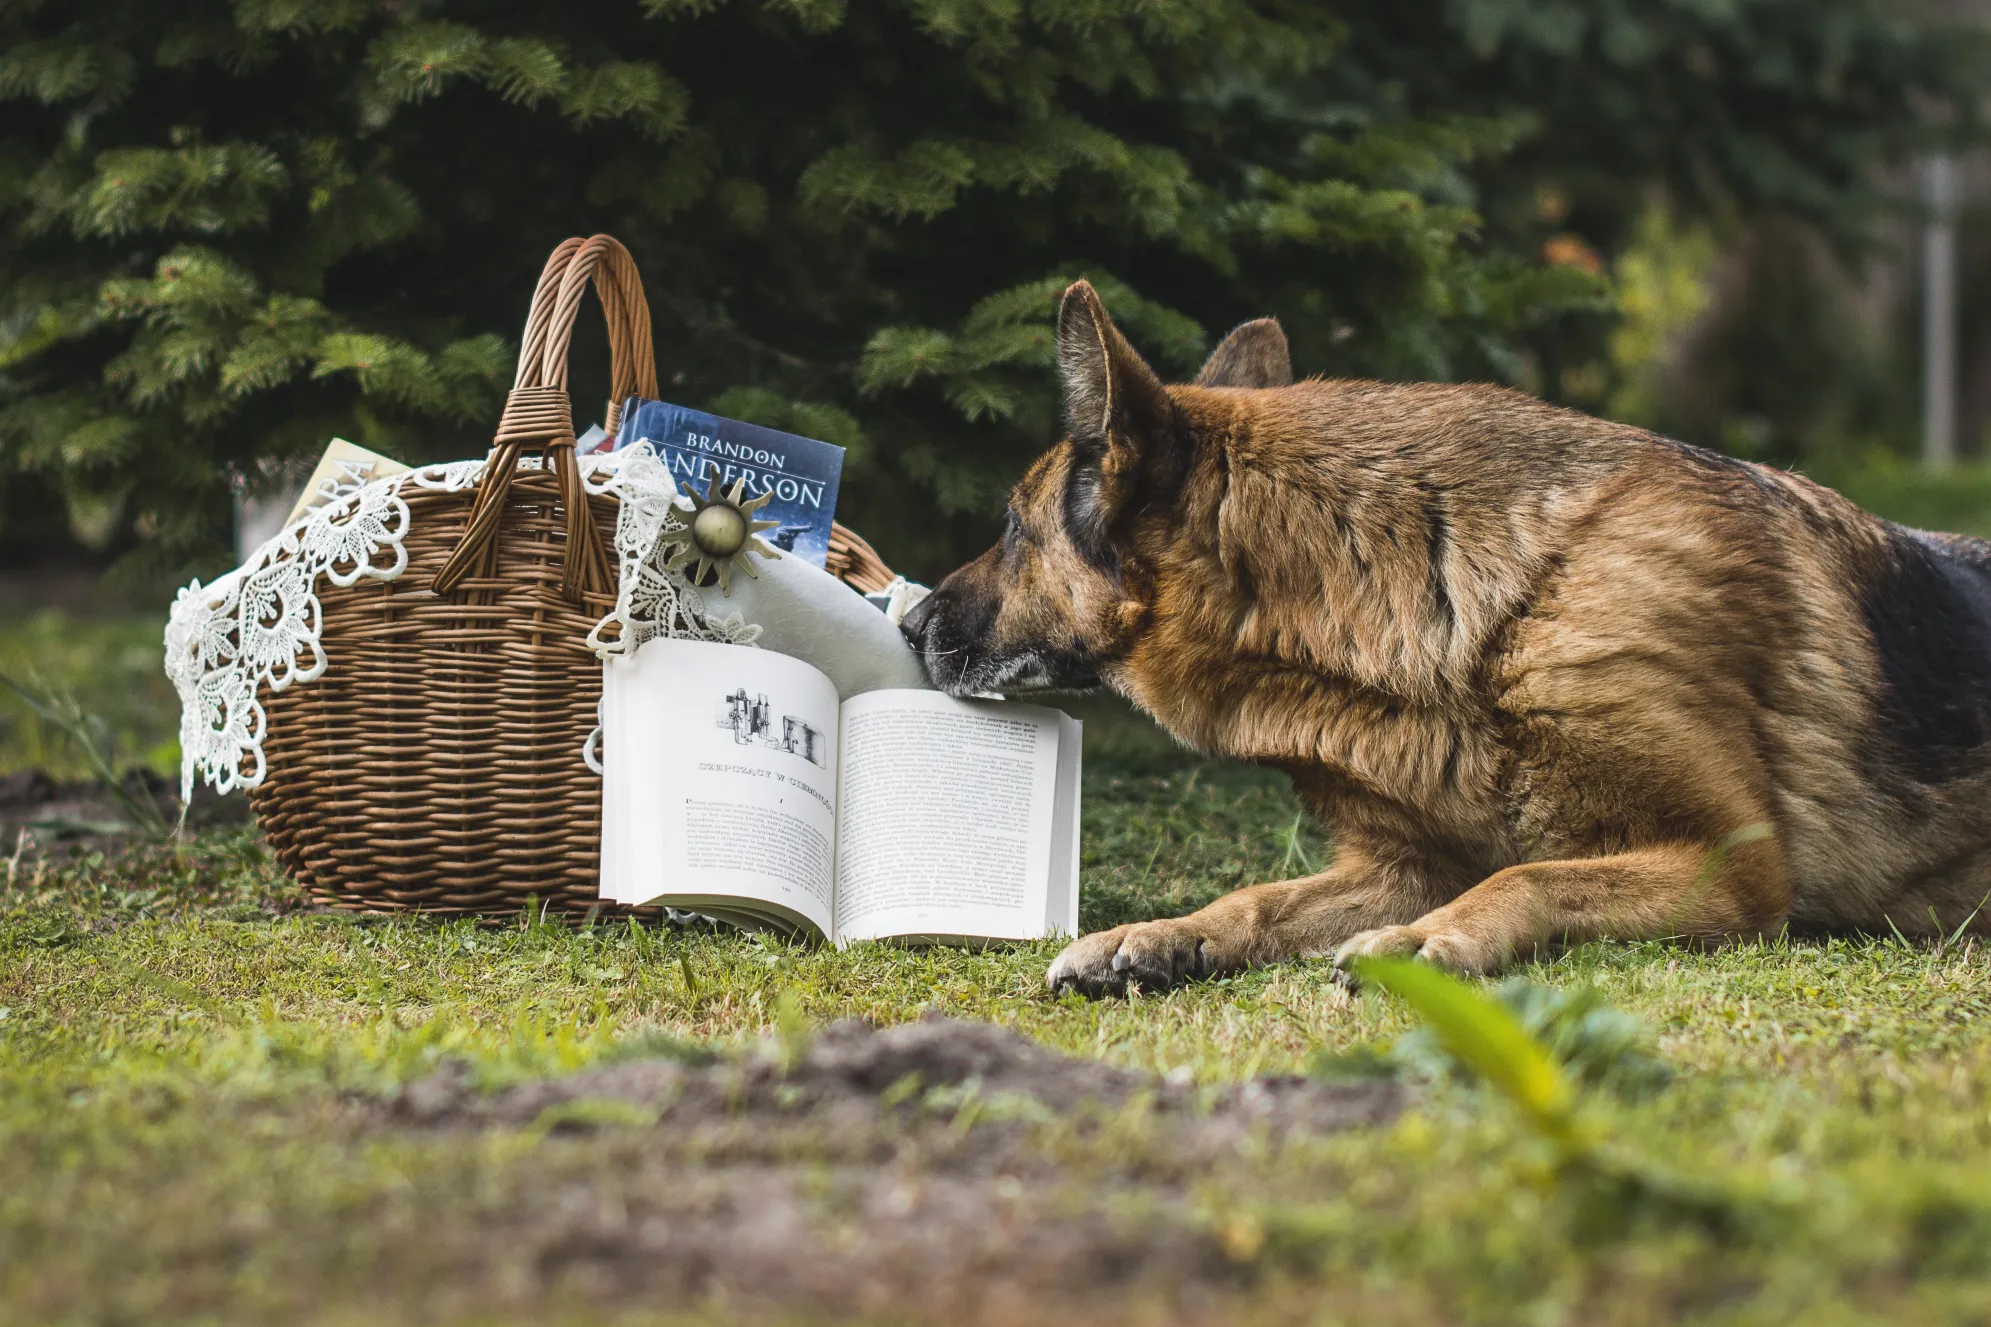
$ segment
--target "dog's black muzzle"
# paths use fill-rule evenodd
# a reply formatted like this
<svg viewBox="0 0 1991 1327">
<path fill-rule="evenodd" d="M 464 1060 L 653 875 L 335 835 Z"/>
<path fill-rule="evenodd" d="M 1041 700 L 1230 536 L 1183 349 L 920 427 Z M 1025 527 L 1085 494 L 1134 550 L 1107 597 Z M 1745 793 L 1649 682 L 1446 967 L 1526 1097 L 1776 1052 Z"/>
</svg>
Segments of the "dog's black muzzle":
<svg viewBox="0 0 1991 1327">
<path fill-rule="evenodd" d="M 900 630 L 919 657 L 932 685 L 944 691 L 959 693 L 961 680 L 967 669 L 969 656 L 958 630 L 958 611 L 949 611 L 948 605 L 953 597 L 944 584 L 911 609 L 901 621 Z"/>
<path fill-rule="evenodd" d="M 1028 644 L 989 651 L 984 645 L 992 612 L 967 605 L 944 583 L 908 613 L 900 624 L 902 632 L 920 657 L 929 679 L 937 689 L 956 695 L 971 695 L 988 692 L 1085 691 L 1101 685 L 1094 663 L 1078 651 Z"/>
</svg>

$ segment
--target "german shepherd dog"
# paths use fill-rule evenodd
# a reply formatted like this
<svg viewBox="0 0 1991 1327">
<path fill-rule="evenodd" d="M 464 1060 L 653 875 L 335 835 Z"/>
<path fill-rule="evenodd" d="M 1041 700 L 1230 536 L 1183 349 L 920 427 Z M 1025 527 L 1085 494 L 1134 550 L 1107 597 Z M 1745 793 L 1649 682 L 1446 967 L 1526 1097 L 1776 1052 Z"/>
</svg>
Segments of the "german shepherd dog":
<svg viewBox="0 0 1991 1327">
<path fill-rule="evenodd" d="M 1246 323 L 1225 339 L 1192 385 L 1163 386 L 1083 281 L 1064 294 L 1056 334 L 1071 431 L 1016 486 L 999 543 L 946 578 L 903 624 L 935 684 L 954 694 L 1111 688 L 1197 750 L 1278 767 L 1333 834 L 1333 863 L 1321 874 L 1239 890 L 1188 916 L 1093 932 L 1071 943 L 1048 970 L 1051 987 L 1109 994 L 1301 956 L 1413 955 L 1464 973 L 1487 973 L 1540 947 L 1604 937 L 1720 940 L 1794 927 L 1930 934 L 1964 925 L 1991 930 L 1991 825 L 1991 543 L 1891 525 L 1805 478 L 1725 457 L 1490 386 L 1291 379 L 1286 340 L 1273 320 Z"/>
</svg>

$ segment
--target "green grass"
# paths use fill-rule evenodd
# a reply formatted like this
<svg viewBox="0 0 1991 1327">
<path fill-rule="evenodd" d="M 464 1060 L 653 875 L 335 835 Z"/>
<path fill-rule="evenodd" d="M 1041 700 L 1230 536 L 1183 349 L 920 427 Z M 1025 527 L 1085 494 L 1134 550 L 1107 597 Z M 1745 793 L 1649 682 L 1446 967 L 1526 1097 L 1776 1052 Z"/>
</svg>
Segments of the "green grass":
<svg viewBox="0 0 1991 1327">
<path fill-rule="evenodd" d="M 730 1042 L 766 1034 L 783 1002 L 814 1022 L 852 1015 L 896 1022 L 928 1009 L 1003 1022 L 1070 1052 L 1211 1081 L 1303 1068 L 1317 1053 L 1378 1046 L 1409 1026 L 1401 1007 L 1378 995 L 1350 996 L 1317 964 L 1293 964 L 1152 998 L 1100 1004 L 1048 997 L 1040 986 L 1049 946 L 986 953 L 798 950 L 727 935 L 356 920 L 291 913 L 297 899 L 246 835 L 13 882 L 0 939 L 0 1319 L 82 1321 L 325 1314 L 358 1302 L 384 1210 L 408 1202 L 433 1221 L 472 1207 L 490 1169 L 568 1171 L 587 1156 L 497 1143 L 356 1137 L 339 1119 L 347 1094 L 384 1094 L 451 1057 L 467 1057 L 487 1085 L 584 1066 L 658 1034 Z M 1741 1322 L 1817 1313 L 1842 1322 L 1973 1316 L 1991 1305 L 1991 1001 L 1978 951 L 1841 940 L 1692 954 L 1657 945 L 1590 945 L 1526 975 L 1556 987 L 1593 986 L 1652 1025 L 1674 1079 L 1644 1101 L 1594 1097 L 1585 1106 L 1620 1148 L 1733 1193 L 1748 1219 L 1740 1235 L 1629 1214 L 1628 1229 L 1598 1232 L 1594 1205 L 1556 1180 L 1528 1129 L 1495 1102 L 1445 1087 L 1396 1127 L 1291 1145 L 1204 1198 L 1212 1224 L 1247 1222 L 1265 1296 L 1304 1286 L 1310 1298 L 1392 1320 L 1662 1320 L 1706 1314 Z M 1217 771 L 1153 808 L 1095 803 L 1095 819 L 1186 828 L 1204 810 L 1227 817 L 1259 790 Z M 1195 888 L 1172 874 L 1254 851 L 1231 837 L 1187 838 L 1143 868 L 1166 890 Z M 1269 797 L 1258 822 L 1260 861 L 1280 854 L 1286 809 Z M 286 1229 L 310 1233 L 310 1247 L 262 1248 Z M 1074 1167 L 1117 1164 L 1081 1151 Z"/>
<path fill-rule="evenodd" d="M 906 1020 L 929 1010 L 1004 1023 L 1067 1052 L 1212 1083 L 1361 1058 L 1412 1028 L 1404 1005 L 1379 993 L 1350 994 L 1318 963 L 1292 963 L 1153 997 L 1094 1003 L 1044 992 L 1050 944 L 986 952 L 798 949 L 731 934 L 349 919 L 309 913 L 249 832 L 0 876 L 0 1322 L 663 1321 L 679 1309 L 722 1320 L 723 1305 L 601 1305 L 540 1291 L 454 1285 L 420 1249 L 522 1192 L 626 1162 L 640 1130 L 591 1139 L 393 1134 L 354 1126 L 352 1111 L 455 1058 L 491 1087 L 613 1059 L 673 1037 L 736 1046 L 770 1033 L 778 1018 Z M 1396 1125 L 1250 1150 L 1198 1180 L 1185 1219 L 1235 1262 L 1217 1320 L 1536 1323 L 1981 1321 L 1991 1313 L 1991 977 L 1980 948 L 1838 938 L 1696 953 L 1658 944 L 1593 944 L 1523 971 L 1532 982 L 1594 990 L 1646 1023 L 1671 1080 L 1639 1096 L 1591 1090 L 1578 1103 L 1586 1126 L 1630 1167 L 1719 1193 L 1726 1218 L 1713 1223 L 1574 1178 L 1523 1117 L 1468 1085 L 1434 1082 Z M 1234 886 L 1306 870 L 1326 849 L 1276 777 L 1194 758 L 1111 706 L 1090 706 L 1082 896 L 1087 927 L 1188 909 Z M 1046 1142 L 1076 1178 L 1165 1170 L 1129 1130 L 1103 1140 Z M 74 628 L 46 620 L 0 635 L 0 649 L 39 639 L 86 660 L 106 657 L 89 639 L 139 641 L 135 627 Z M 167 732 L 134 705 L 129 750 Z M 7 759 L 45 749 L 11 728 Z"/>
</svg>

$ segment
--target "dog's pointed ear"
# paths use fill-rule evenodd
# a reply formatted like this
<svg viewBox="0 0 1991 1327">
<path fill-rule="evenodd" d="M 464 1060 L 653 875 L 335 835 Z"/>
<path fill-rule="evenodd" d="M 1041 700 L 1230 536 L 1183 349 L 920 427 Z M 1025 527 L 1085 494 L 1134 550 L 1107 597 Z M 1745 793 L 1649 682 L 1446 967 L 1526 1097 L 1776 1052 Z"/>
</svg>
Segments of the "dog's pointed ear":
<svg viewBox="0 0 1991 1327">
<path fill-rule="evenodd" d="M 1144 490 L 1174 490 L 1185 467 L 1185 448 L 1178 430 L 1174 403 L 1158 378 L 1116 329 L 1092 286 L 1081 279 L 1066 290 L 1058 314 L 1058 352 L 1065 390 L 1073 463 L 1064 505 L 1068 531 L 1084 556 L 1102 566 L 1118 565 L 1107 534 L 1116 516 Z"/>
<path fill-rule="evenodd" d="M 1196 378 L 1194 385 L 1204 387 L 1270 388 L 1289 386 L 1293 380 L 1288 342 L 1282 328 L 1274 317 L 1245 322 L 1230 332 L 1211 354 Z"/>
<path fill-rule="evenodd" d="M 1160 381 L 1111 321 L 1095 289 L 1082 279 L 1065 290 L 1058 317 L 1058 355 L 1064 384 L 1070 437 L 1081 447 L 1106 453 L 1128 451 L 1132 460 L 1150 439 L 1166 429 L 1174 407 Z"/>
</svg>

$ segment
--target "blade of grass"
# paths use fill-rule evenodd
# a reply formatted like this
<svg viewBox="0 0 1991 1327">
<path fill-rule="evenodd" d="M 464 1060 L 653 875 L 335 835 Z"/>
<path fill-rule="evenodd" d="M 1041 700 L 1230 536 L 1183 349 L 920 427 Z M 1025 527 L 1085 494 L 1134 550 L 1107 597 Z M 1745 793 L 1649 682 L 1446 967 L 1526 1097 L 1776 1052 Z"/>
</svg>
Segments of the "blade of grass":
<svg viewBox="0 0 1991 1327">
<path fill-rule="evenodd" d="M 1290 874 L 1293 861 L 1297 858 L 1304 870 L 1311 873 L 1314 869 L 1309 855 L 1299 841 L 1299 831 L 1306 812 L 1302 811 L 1296 813 L 1286 832 L 1285 856 L 1282 862 L 1281 874 Z"/>
<path fill-rule="evenodd" d="M 1987 901 L 1991 901 L 1991 894 L 1987 894 L 1965 919 L 1958 926 L 1949 938 L 1949 942 L 1953 944 L 1962 937 L 1964 933 L 1983 909 Z"/>
</svg>

